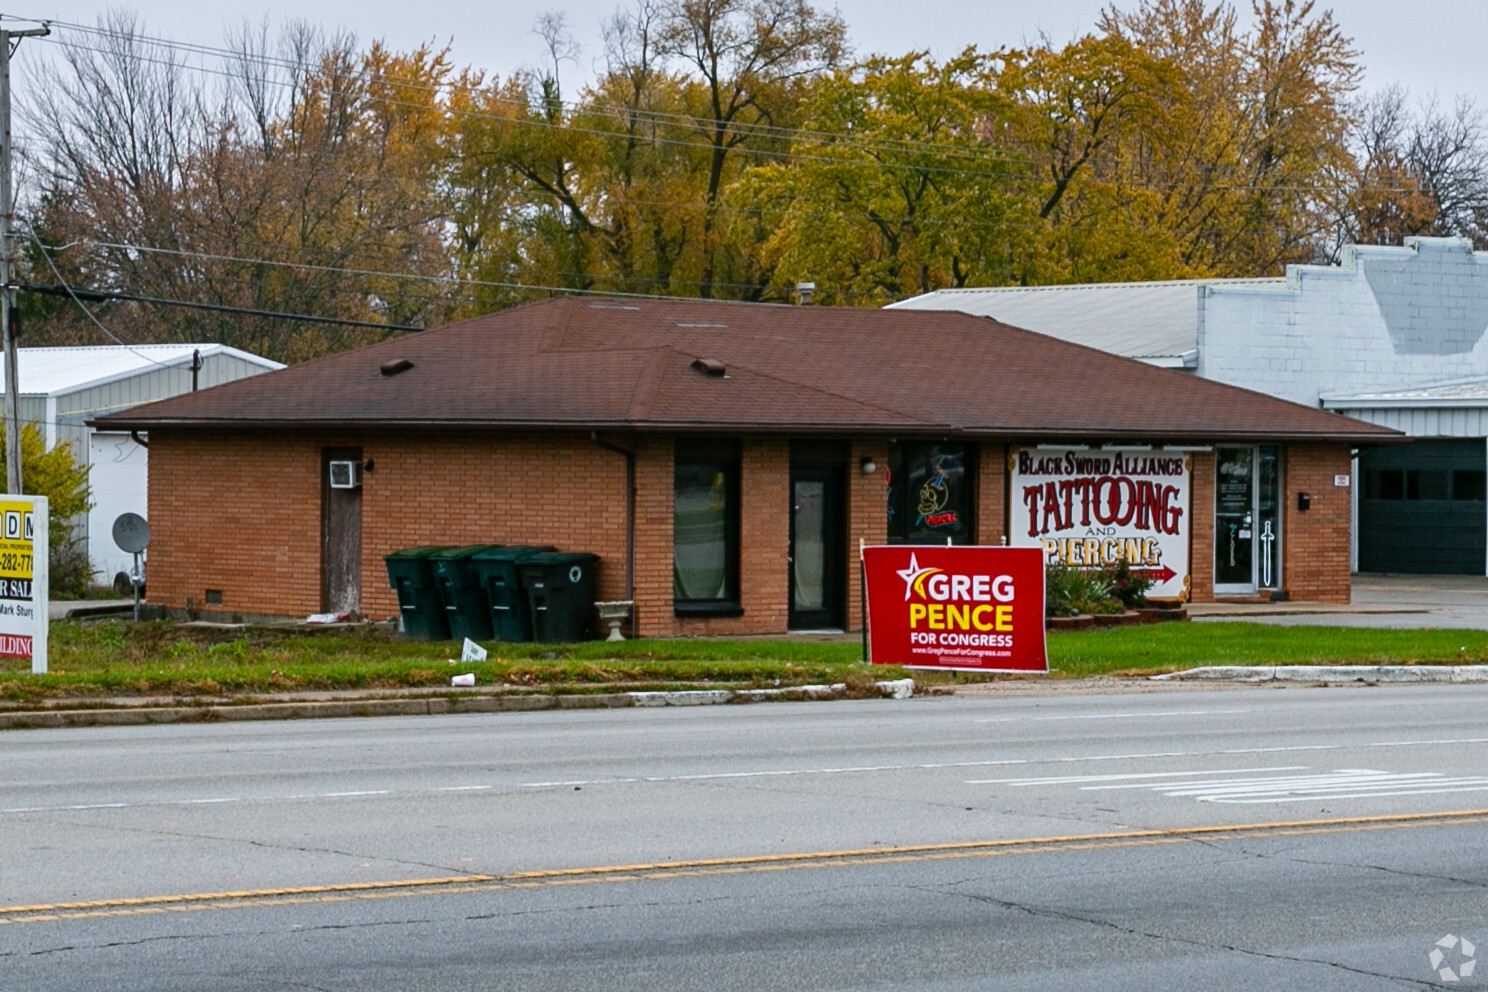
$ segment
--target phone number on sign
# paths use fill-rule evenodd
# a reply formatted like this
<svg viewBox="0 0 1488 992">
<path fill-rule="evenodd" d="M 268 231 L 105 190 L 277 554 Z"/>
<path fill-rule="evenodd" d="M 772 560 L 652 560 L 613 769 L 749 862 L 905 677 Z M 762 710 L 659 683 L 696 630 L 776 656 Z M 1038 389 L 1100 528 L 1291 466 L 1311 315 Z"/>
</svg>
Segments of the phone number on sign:
<svg viewBox="0 0 1488 992">
<path fill-rule="evenodd" d="M 32 572 L 33 564 L 33 555 L 28 552 L 0 552 L 0 574 L 29 576 Z"/>
</svg>

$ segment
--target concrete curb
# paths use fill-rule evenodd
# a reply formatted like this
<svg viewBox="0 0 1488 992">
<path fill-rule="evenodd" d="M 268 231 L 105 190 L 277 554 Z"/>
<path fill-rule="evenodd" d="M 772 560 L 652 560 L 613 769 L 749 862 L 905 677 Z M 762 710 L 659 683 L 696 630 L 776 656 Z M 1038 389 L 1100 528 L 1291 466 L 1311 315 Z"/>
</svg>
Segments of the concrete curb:
<svg viewBox="0 0 1488 992">
<path fill-rule="evenodd" d="M 1245 682 L 1285 681 L 1332 683 L 1356 682 L 1385 683 L 1457 683 L 1488 682 L 1488 665 L 1435 666 L 1387 665 L 1351 665 L 1347 666 L 1211 666 L 1150 677 L 1154 680 L 1171 681 L 1196 681 L 1203 680 Z"/>
<path fill-rule="evenodd" d="M 395 698 L 300 701 L 222 705 L 173 706 L 15 711 L 0 713 L 0 730 L 271 720 L 314 719 L 381 716 L 414 716 L 642 707 L 691 706 L 780 701 L 846 699 L 845 683 L 774 689 L 742 690 L 702 690 L 559 695 L 548 694 L 454 695 Z M 906 699 L 914 695 L 913 679 L 875 682 L 883 698 Z"/>
</svg>

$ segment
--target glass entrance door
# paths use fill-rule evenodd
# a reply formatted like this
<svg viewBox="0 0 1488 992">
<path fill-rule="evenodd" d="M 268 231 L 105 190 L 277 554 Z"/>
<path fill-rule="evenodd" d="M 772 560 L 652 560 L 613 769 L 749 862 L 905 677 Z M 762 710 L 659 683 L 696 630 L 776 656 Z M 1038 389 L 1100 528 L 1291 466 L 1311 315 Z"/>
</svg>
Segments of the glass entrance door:
<svg viewBox="0 0 1488 992">
<path fill-rule="evenodd" d="M 1214 581 L 1216 594 L 1254 593 L 1257 589 L 1255 524 L 1256 518 L 1256 461 L 1254 448 L 1215 448 L 1215 542 Z"/>
<path fill-rule="evenodd" d="M 788 625 L 794 630 L 843 629 L 845 557 L 843 546 L 842 470 L 834 467 L 793 466 L 790 486 L 792 501 L 789 566 L 790 598 Z"/>
</svg>

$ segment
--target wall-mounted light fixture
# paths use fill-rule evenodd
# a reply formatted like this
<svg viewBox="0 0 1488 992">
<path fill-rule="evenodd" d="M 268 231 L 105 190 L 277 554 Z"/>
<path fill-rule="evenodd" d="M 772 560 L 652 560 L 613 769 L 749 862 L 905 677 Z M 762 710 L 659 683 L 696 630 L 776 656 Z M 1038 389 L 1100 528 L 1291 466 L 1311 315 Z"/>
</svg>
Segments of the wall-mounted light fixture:
<svg viewBox="0 0 1488 992">
<path fill-rule="evenodd" d="M 1300 511 L 1308 511 L 1310 508 L 1310 494 L 1306 492 L 1298 492 L 1297 497 L 1297 509 Z"/>
<path fill-rule="evenodd" d="M 872 456 L 866 456 L 861 459 L 860 466 L 863 473 L 868 474 L 872 474 L 876 472 L 877 466 L 876 462 Z"/>
</svg>

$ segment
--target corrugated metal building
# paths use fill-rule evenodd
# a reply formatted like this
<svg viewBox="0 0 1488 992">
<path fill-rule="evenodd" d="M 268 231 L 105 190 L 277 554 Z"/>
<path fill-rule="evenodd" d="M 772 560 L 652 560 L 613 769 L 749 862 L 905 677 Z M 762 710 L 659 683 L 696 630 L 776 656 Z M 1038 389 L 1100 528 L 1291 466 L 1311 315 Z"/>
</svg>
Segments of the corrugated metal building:
<svg viewBox="0 0 1488 992">
<path fill-rule="evenodd" d="M 81 526 L 95 574 L 105 583 L 130 567 L 131 557 L 113 545 L 111 524 L 122 512 L 147 513 L 147 452 L 127 433 L 96 432 L 84 422 L 93 417 L 283 368 L 282 364 L 218 343 L 120 346 L 33 348 L 19 348 L 20 416 L 23 423 L 33 424 L 44 433 L 48 449 L 60 443 L 69 444 L 78 463 L 89 466 L 94 506 Z M 5 381 L 0 374 L 0 396 Z"/>
<path fill-rule="evenodd" d="M 1349 246 L 1340 266 L 1290 266 L 1284 278 L 939 291 L 894 305 L 906 309 L 959 309 L 1156 364 L 1191 369 L 1196 375 L 1327 409 L 1420 438 L 1416 444 L 1360 452 L 1353 474 L 1355 565 L 1360 571 L 1488 573 L 1488 505 L 1483 482 L 1488 465 L 1488 253 L 1475 252 L 1467 240 L 1415 238 L 1402 247 Z"/>
</svg>

